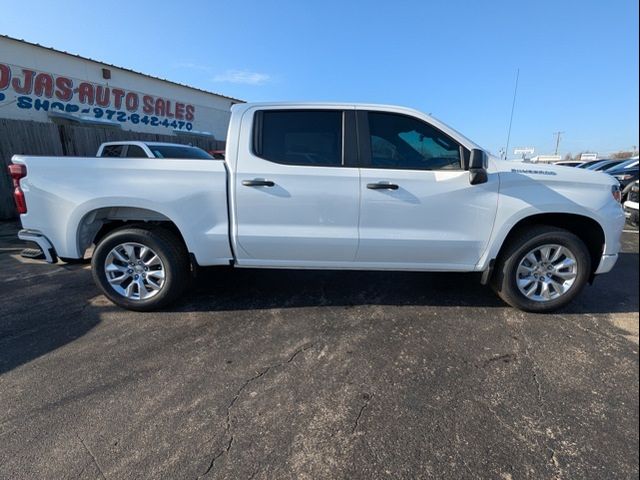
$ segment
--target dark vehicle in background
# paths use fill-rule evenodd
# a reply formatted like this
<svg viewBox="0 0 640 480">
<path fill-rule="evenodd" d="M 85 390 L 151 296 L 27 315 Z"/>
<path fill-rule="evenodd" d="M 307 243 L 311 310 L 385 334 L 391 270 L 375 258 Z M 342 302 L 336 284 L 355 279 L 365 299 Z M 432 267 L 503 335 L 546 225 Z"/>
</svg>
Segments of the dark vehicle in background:
<svg viewBox="0 0 640 480">
<path fill-rule="evenodd" d="M 594 165 L 601 162 L 602 160 L 603 159 L 599 159 L 597 160 L 593 160 L 584 162 L 576 168 L 587 169 L 593 165 Z"/>
<path fill-rule="evenodd" d="M 588 167 L 588 170 L 598 171 L 602 171 L 607 169 L 614 168 L 618 166 L 626 160 L 620 160 L 604 159 L 599 162 Z"/>
<path fill-rule="evenodd" d="M 584 163 L 585 162 L 577 161 L 558 161 L 560 162 L 556 162 L 555 165 L 571 167 L 578 167 Z"/>
<path fill-rule="evenodd" d="M 604 169 L 605 172 L 609 173 L 610 170 L 626 168 L 626 167 L 631 166 L 638 163 L 638 158 L 636 157 L 637 158 L 632 158 L 620 160 L 620 161 L 621 162 L 616 165 Z"/>
<path fill-rule="evenodd" d="M 635 226 L 638 226 L 639 220 L 639 191 L 640 189 L 638 180 L 632 184 L 628 194 L 628 198 L 624 205 L 624 209 L 626 218 L 629 223 Z"/>
<path fill-rule="evenodd" d="M 622 194 L 622 202 L 626 201 L 633 185 L 639 178 L 639 163 L 637 158 L 636 158 L 622 163 L 616 167 L 605 170 L 605 172 L 618 180 Z"/>
</svg>

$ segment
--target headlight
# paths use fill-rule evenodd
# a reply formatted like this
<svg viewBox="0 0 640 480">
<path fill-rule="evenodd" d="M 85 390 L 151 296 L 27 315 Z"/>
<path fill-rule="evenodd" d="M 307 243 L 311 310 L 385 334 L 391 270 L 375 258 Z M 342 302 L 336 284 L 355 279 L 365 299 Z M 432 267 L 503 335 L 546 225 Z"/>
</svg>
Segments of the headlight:
<svg viewBox="0 0 640 480">
<path fill-rule="evenodd" d="M 621 203 L 622 196 L 619 185 L 612 185 L 611 190 L 613 197 L 618 203 Z"/>
</svg>

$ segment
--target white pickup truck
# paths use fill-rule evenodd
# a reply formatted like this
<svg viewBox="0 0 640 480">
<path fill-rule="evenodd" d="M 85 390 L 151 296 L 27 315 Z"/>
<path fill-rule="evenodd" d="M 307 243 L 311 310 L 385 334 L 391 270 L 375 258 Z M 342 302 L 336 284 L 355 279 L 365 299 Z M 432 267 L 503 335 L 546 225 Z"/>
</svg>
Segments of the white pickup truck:
<svg viewBox="0 0 640 480">
<path fill-rule="evenodd" d="M 49 261 L 81 259 L 93 244 L 93 277 L 106 296 L 118 305 L 135 310 L 155 310 L 175 299 L 187 285 L 196 266 L 228 265 L 251 268 L 344 269 L 482 272 L 482 282 L 490 284 L 508 304 L 529 311 L 547 312 L 566 305 L 596 275 L 610 271 L 617 260 L 624 218 L 617 181 L 606 174 L 567 167 L 506 162 L 487 155 L 479 146 L 442 123 L 415 110 L 391 106 L 326 103 L 293 104 L 269 103 L 233 105 L 224 160 L 43 157 L 15 155 L 10 170 L 23 226 L 18 237 L 38 244 Z"/>
</svg>

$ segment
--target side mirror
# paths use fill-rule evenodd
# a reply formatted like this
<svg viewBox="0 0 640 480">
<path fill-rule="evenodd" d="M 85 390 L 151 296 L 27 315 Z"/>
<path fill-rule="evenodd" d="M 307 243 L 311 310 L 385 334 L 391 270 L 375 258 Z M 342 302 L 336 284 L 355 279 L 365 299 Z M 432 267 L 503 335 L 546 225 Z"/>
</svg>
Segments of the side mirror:
<svg viewBox="0 0 640 480">
<path fill-rule="evenodd" d="M 485 183 L 488 181 L 488 175 L 486 170 L 487 164 L 487 155 L 482 149 L 472 149 L 470 154 L 469 169 L 469 181 L 471 185 L 475 185 Z"/>
</svg>

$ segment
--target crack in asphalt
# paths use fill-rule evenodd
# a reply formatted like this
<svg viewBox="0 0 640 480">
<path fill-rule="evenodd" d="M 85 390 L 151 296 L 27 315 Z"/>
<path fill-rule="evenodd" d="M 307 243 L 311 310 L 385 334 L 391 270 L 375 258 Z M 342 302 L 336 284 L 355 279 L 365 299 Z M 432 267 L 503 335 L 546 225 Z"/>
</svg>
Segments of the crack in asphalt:
<svg viewBox="0 0 640 480">
<path fill-rule="evenodd" d="M 107 478 L 99 464 L 96 457 L 95 456 L 91 450 L 84 441 L 80 435 L 76 432 L 76 436 L 84 448 L 88 453 L 92 459 L 101 476 L 104 480 Z"/>
<path fill-rule="evenodd" d="M 466 460 L 464 455 L 459 451 L 459 447 L 461 443 L 460 437 L 458 431 L 458 427 L 457 423 L 454 424 L 455 432 L 455 440 L 456 438 L 455 447 L 456 445 L 455 452 L 456 456 L 460 459 L 464 467 L 468 472 L 471 478 L 478 478 L 471 469 Z"/>
<path fill-rule="evenodd" d="M 531 363 L 531 376 L 536 386 L 538 408 L 541 418 L 545 417 L 544 411 L 545 401 L 541 383 L 538 377 L 538 372 L 539 368 L 537 363 L 534 358 L 530 353 L 531 345 L 529 340 L 525 333 L 522 327 L 517 330 L 518 335 L 512 337 L 520 344 L 520 337 L 524 346 L 524 357 Z"/>
<path fill-rule="evenodd" d="M 522 442 L 533 452 L 539 451 L 540 447 L 550 452 L 551 454 L 548 459 L 548 461 L 555 470 L 556 472 L 553 478 L 559 480 L 563 478 L 563 470 L 558 460 L 556 450 L 544 442 L 544 440 L 539 437 L 543 436 L 547 439 L 552 438 L 547 434 L 542 436 L 540 431 L 532 429 L 528 429 L 529 431 L 534 433 L 534 438 L 530 439 L 528 438 L 511 425 L 503 420 L 493 408 L 489 404 L 484 404 L 485 406 L 500 424 L 505 428 L 516 438 Z"/>
<path fill-rule="evenodd" d="M 268 366 L 258 373 L 244 382 L 237 391 L 227 407 L 225 432 L 225 436 L 229 436 L 228 444 L 214 454 L 205 472 L 198 476 L 197 479 L 201 479 L 211 472 L 217 460 L 223 455 L 227 453 L 231 450 L 234 440 L 234 436 L 232 432 L 231 417 L 231 411 L 243 391 L 249 384 L 262 377 L 271 370 L 283 366 L 292 362 L 298 355 L 312 347 L 313 343 L 306 343 L 294 351 L 287 360 L 273 365 Z"/>
<path fill-rule="evenodd" d="M 364 403 L 361 407 L 355 420 L 351 433 L 354 434 L 359 425 L 359 422 L 364 411 L 368 406 L 373 396 L 366 393 L 362 395 L 365 401 Z"/>
<path fill-rule="evenodd" d="M 518 337 L 514 337 L 518 342 L 521 337 L 524 344 L 524 357 L 528 359 L 531 365 L 531 375 L 536 386 L 537 392 L 537 401 L 540 418 L 545 419 L 547 416 L 544 411 L 546 403 L 541 383 L 538 377 L 538 372 L 539 366 L 530 352 L 531 348 L 531 344 L 522 327 L 518 329 Z M 557 458 L 556 450 L 553 448 L 543 440 L 544 448 L 551 452 L 551 455 L 548 461 L 556 471 L 555 479 L 559 479 L 563 477 L 563 471 Z M 544 435 L 546 441 L 555 439 L 548 434 Z"/>
<path fill-rule="evenodd" d="M 501 355 L 497 355 L 485 360 L 484 365 L 485 367 L 494 362 L 498 362 L 501 361 L 504 363 L 509 363 L 517 358 L 515 354 L 505 354 Z"/>
<path fill-rule="evenodd" d="M 545 405 L 545 399 L 543 394 L 542 387 L 541 383 L 538 377 L 538 366 L 536 362 L 529 352 L 530 348 L 530 343 L 526 336 L 523 332 L 521 332 L 525 345 L 525 357 L 527 357 L 531 363 L 531 371 L 532 377 L 537 388 L 537 392 L 538 404 L 541 415 L 544 417 L 544 413 L 543 408 Z"/>
<path fill-rule="evenodd" d="M 604 340 L 605 342 L 608 341 L 615 345 L 619 347 L 626 348 L 628 345 L 628 340 L 624 339 L 624 336 L 617 334 L 613 334 L 613 335 L 586 327 L 578 321 L 570 317 L 560 314 L 556 314 L 558 317 L 571 323 L 584 332 L 590 335 L 596 336 Z M 583 314 L 588 318 L 596 322 L 597 322 L 597 318 L 591 314 Z M 605 323 L 609 322 L 608 319 Z"/>
<path fill-rule="evenodd" d="M 502 426 L 508 430 L 513 436 L 531 448 L 535 446 L 536 447 L 538 446 L 517 430 L 511 425 L 502 419 L 497 413 L 489 404 L 483 403 L 485 406 Z"/>
</svg>

